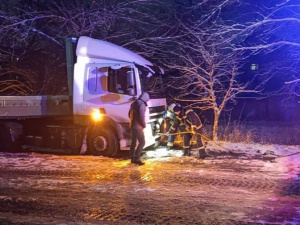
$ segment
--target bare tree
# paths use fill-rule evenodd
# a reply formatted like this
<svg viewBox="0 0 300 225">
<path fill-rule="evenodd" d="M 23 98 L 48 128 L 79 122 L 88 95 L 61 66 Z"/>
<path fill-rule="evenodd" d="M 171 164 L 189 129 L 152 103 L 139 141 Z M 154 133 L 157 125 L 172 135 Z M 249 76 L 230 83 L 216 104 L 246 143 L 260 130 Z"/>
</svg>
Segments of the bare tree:
<svg viewBox="0 0 300 225">
<path fill-rule="evenodd" d="M 241 72 L 242 62 L 242 54 L 233 51 L 227 52 L 224 50 L 225 46 L 218 44 L 219 37 L 208 30 L 205 34 L 204 30 L 197 31 L 190 28 L 186 31 L 195 38 L 187 39 L 181 43 L 178 49 L 182 49 L 176 55 L 179 60 L 171 61 L 167 62 L 168 66 L 173 69 L 178 70 L 182 73 L 178 76 L 170 76 L 167 82 L 169 88 L 176 89 L 176 94 L 172 97 L 178 101 L 183 102 L 191 107 L 203 110 L 212 110 L 214 116 L 213 127 L 213 136 L 216 141 L 217 138 L 219 119 L 228 102 L 234 102 L 238 94 L 247 92 L 258 93 L 262 90 L 262 83 L 250 89 L 251 84 L 257 80 L 257 76 L 245 81 L 240 77 L 244 74 Z M 205 37 L 209 37 L 209 41 L 204 41 Z"/>
<path fill-rule="evenodd" d="M 213 139 L 217 139 L 219 119 L 221 114 L 226 108 L 227 103 L 235 100 L 237 96 L 243 93 L 263 93 L 264 87 L 273 77 L 275 73 L 270 73 L 271 70 L 275 71 L 276 65 L 270 59 L 268 63 L 269 68 L 263 72 L 253 73 L 253 77 L 248 77 L 244 65 L 254 58 L 262 55 L 269 56 L 283 47 L 287 45 L 297 47 L 299 46 L 299 38 L 290 39 L 292 38 L 283 31 L 292 31 L 291 26 L 298 29 L 299 15 L 296 9 L 300 8 L 300 3 L 293 4 L 288 1 L 275 1 L 271 3 L 260 4 L 247 1 L 227 0 L 220 0 L 211 5 L 209 1 L 199 1 L 186 8 L 184 15 L 189 14 L 189 19 L 183 16 L 177 17 L 181 24 L 182 38 L 177 41 L 175 50 L 173 52 L 173 60 L 167 61 L 168 66 L 181 72 L 180 76 L 172 75 L 168 81 L 168 86 L 173 89 L 178 90 L 173 92 L 173 98 L 186 103 L 190 106 L 204 110 L 212 110 L 214 116 L 213 127 Z M 287 59 L 283 68 L 287 67 Z"/>
</svg>

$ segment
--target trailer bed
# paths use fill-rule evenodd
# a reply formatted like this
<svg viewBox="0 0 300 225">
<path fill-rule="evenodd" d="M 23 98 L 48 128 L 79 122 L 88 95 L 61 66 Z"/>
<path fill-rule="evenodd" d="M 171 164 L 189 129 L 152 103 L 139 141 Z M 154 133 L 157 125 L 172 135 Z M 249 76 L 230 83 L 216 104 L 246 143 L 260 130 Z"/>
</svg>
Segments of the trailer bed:
<svg viewBox="0 0 300 225">
<path fill-rule="evenodd" d="M 71 106 L 71 101 L 68 95 L 51 96 L 45 95 L 43 96 L 0 96 L 0 119 L 15 118 L 39 117 L 50 116 L 58 116 L 71 115 L 72 113 Z"/>
</svg>

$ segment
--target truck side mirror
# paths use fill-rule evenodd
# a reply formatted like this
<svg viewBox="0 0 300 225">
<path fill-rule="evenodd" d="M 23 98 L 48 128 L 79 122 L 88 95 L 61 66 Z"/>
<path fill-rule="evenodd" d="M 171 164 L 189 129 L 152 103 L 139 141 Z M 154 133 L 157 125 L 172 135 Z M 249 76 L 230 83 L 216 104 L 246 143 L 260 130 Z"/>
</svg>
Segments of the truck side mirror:
<svg viewBox="0 0 300 225">
<path fill-rule="evenodd" d="M 131 70 L 127 71 L 127 82 L 128 86 L 134 86 L 135 82 L 134 81 L 134 72 L 132 68 Z"/>
<path fill-rule="evenodd" d="M 135 83 L 134 74 L 134 70 L 132 69 L 128 71 L 127 72 L 127 87 L 128 93 L 131 97 L 132 96 L 136 95 Z"/>
</svg>

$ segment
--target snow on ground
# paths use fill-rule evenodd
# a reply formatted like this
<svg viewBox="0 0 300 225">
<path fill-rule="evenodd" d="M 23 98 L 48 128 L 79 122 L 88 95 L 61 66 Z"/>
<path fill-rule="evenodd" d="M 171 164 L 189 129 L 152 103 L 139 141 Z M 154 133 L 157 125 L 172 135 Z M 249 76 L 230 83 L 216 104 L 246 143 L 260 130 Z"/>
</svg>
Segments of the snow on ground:
<svg viewBox="0 0 300 225">
<path fill-rule="evenodd" d="M 297 176 L 297 173 L 299 173 L 300 165 L 300 145 L 276 145 L 266 144 L 266 145 L 255 143 L 242 143 L 220 142 L 209 142 L 206 149 L 207 153 L 212 156 L 207 159 L 215 159 L 213 158 L 224 159 L 230 157 L 235 157 L 243 159 L 257 159 L 262 161 L 259 163 L 265 167 L 274 167 L 277 171 L 288 172 L 293 176 Z M 198 151 L 192 150 L 192 158 L 185 157 L 181 157 L 183 154 L 183 150 L 173 150 L 167 151 L 165 147 L 160 147 L 153 151 L 148 151 L 142 158 L 162 161 L 165 160 L 169 160 L 168 156 L 175 159 L 179 157 L 182 162 L 187 160 L 190 161 L 200 161 L 197 159 L 198 155 Z M 205 163 L 213 163 L 213 160 L 205 160 Z M 251 161 L 257 165 L 258 163 L 257 161 L 249 160 L 249 164 L 251 164 Z M 267 160 L 271 163 L 266 163 Z"/>
<path fill-rule="evenodd" d="M 274 145 L 269 144 L 265 145 L 255 143 L 251 144 L 239 143 L 233 143 L 225 142 L 220 144 L 219 148 L 216 148 L 216 145 L 212 146 L 208 146 L 208 149 L 212 147 L 212 151 L 216 150 L 220 151 L 224 151 L 228 152 L 230 150 L 234 153 L 240 153 L 244 154 L 246 158 L 250 158 L 256 156 L 262 159 L 273 159 L 274 163 L 266 163 L 263 161 L 260 162 L 266 167 L 273 167 L 278 171 L 287 172 L 291 177 L 295 177 L 299 176 L 300 164 L 300 145 L 280 145 L 272 144 Z M 222 145 L 223 149 L 220 147 Z M 251 163 L 251 160 L 248 162 Z"/>
<path fill-rule="evenodd" d="M 90 168 L 89 165 L 94 162 L 95 164 L 105 157 L 97 156 L 63 156 L 47 154 L 33 153 L 27 154 L 29 153 L 0 153 L 0 168 L 21 169 L 25 169 L 28 171 L 35 170 L 38 168 L 42 168 L 42 170 L 53 171 L 58 171 L 63 170 L 67 168 L 73 172 L 85 171 L 86 169 Z M 106 161 L 114 160 L 110 158 L 105 158 Z"/>
<path fill-rule="evenodd" d="M 213 163 L 213 159 L 225 159 L 229 157 L 235 157 L 241 159 L 256 159 L 261 160 L 261 164 L 272 166 L 272 163 L 265 163 L 264 159 L 273 160 L 273 166 L 278 168 L 276 170 L 282 170 L 292 172 L 297 172 L 300 168 L 300 145 L 265 145 L 254 143 L 253 144 L 247 143 L 214 142 L 216 143 L 209 142 L 206 149 L 207 153 L 211 156 L 205 160 L 205 163 Z M 72 156 L 72 163 L 68 163 L 68 156 L 63 157 L 55 155 L 49 156 L 49 154 L 45 155 L 36 153 L 32 153 L 29 155 L 26 153 L 0 153 L 0 168 L 18 168 L 20 169 L 25 168 L 28 170 L 35 170 L 38 166 L 46 170 L 63 170 L 66 166 L 74 172 L 83 171 L 88 168 L 90 163 L 93 162 L 97 163 L 101 160 L 108 160 L 112 161 L 113 165 L 117 167 L 121 167 L 124 166 L 124 160 L 120 159 L 119 160 L 97 156 Z M 162 146 L 153 150 L 149 150 L 143 155 L 142 159 L 153 161 L 165 161 L 176 160 L 202 163 L 198 158 L 198 151 L 192 150 L 192 157 L 182 157 L 183 153 L 181 149 L 167 151 L 166 147 Z M 249 160 L 250 164 L 254 160 Z M 129 163 L 128 159 L 125 163 Z M 259 162 L 255 161 L 256 165 Z"/>
<path fill-rule="evenodd" d="M 222 156 L 230 154 L 230 153 L 244 155 L 245 157 L 249 157 L 265 155 L 272 155 L 277 158 L 289 157 L 289 160 L 299 164 L 300 160 L 300 145 L 273 145 L 269 144 L 265 145 L 254 143 L 242 143 L 220 142 L 209 142 L 206 149 L 208 153 L 220 155 Z M 165 146 L 163 146 L 158 148 L 153 151 L 148 151 L 145 158 L 174 157 L 179 157 L 183 155 L 183 151 L 179 149 L 177 150 L 173 150 L 167 151 Z M 197 151 L 192 150 L 192 156 L 198 154 Z"/>
<path fill-rule="evenodd" d="M 264 144 L 266 145 L 255 143 L 241 143 L 221 142 L 217 142 L 215 143 L 209 143 L 208 148 L 214 151 L 218 150 L 219 151 L 223 151 L 228 152 L 230 149 L 232 152 L 239 153 L 244 153 L 249 156 L 254 155 L 269 154 L 277 156 L 284 156 L 295 153 L 299 152 L 300 154 L 300 145 L 288 145 Z M 300 156 L 296 156 L 296 158 L 298 157 Z"/>
<path fill-rule="evenodd" d="M 146 161 L 146 166 L 138 166 L 130 163 L 129 158 L 121 158 L 117 159 L 98 156 L 62 155 L 34 153 L 0 153 L 0 170 L 2 174 L 0 181 L 2 212 L 0 219 L 9 221 L 17 219 L 22 222 L 27 221 L 31 224 L 45 224 L 40 221 L 47 219 L 33 216 L 49 215 L 54 218 L 53 224 L 64 224 L 70 221 L 86 221 L 97 222 L 92 224 L 99 224 L 100 219 L 109 222 L 106 224 L 121 224 L 121 223 L 108 223 L 115 220 L 126 221 L 122 224 L 150 224 L 148 221 L 154 221 L 152 224 L 197 224 L 223 224 L 250 224 L 299 224 L 299 196 L 300 146 L 271 145 L 220 142 L 216 143 L 208 143 L 207 152 L 211 156 L 204 160 L 198 159 L 198 152 L 193 149 L 191 157 L 184 157 L 181 149 L 167 151 L 165 146 L 145 153 L 142 159 Z M 63 218 L 61 223 L 57 222 L 59 218 Z M 27 212 L 22 215 L 18 212 Z M 177 215 L 171 213 L 176 211 Z M 271 221 L 281 221 L 275 223 Z"/>
<path fill-rule="evenodd" d="M 239 154 L 243 154 L 247 158 L 255 157 L 256 156 L 269 159 L 273 159 L 277 162 L 275 163 L 280 165 L 284 168 L 292 172 L 292 170 L 296 172 L 300 170 L 300 145 L 293 145 L 295 146 L 287 145 L 264 145 L 255 143 L 251 144 L 239 143 L 234 143 L 224 142 L 222 143 L 218 143 L 218 147 L 215 143 L 214 145 L 210 144 L 208 147 L 208 151 L 225 151 L 227 154 L 230 150 L 234 155 L 234 153 Z M 277 168 L 281 170 L 281 167 Z"/>
</svg>

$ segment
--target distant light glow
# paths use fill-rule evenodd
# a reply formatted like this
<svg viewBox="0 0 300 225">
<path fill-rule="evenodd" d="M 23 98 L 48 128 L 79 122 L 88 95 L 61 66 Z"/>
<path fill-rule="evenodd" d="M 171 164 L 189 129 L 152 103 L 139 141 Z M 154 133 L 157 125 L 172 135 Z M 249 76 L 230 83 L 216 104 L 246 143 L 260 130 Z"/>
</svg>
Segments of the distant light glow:
<svg viewBox="0 0 300 225">
<path fill-rule="evenodd" d="M 251 64 L 251 70 L 253 71 L 257 71 L 258 69 L 258 64 Z"/>
</svg>

